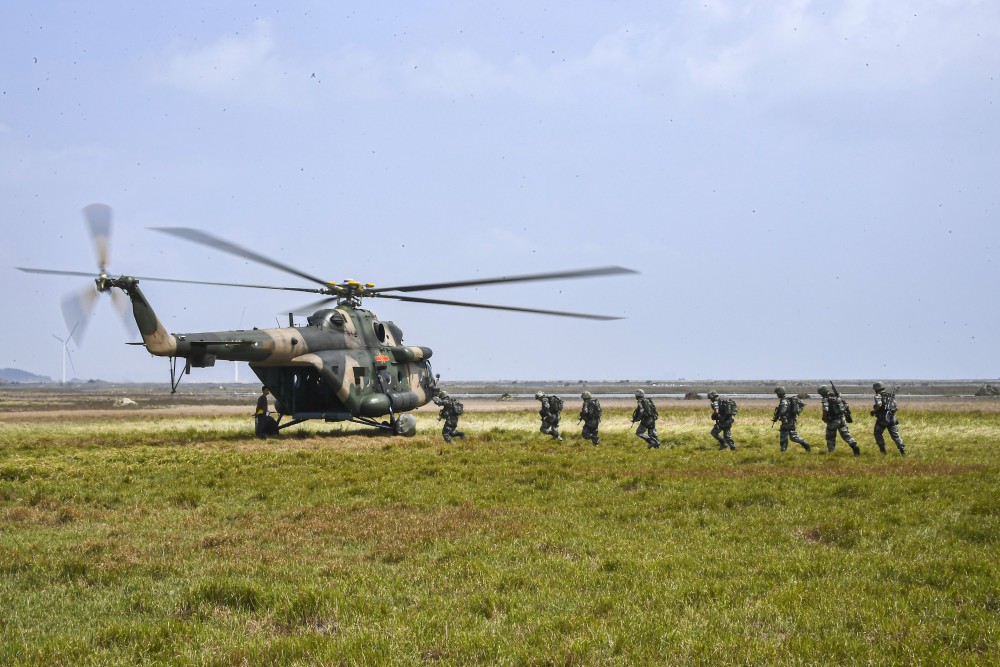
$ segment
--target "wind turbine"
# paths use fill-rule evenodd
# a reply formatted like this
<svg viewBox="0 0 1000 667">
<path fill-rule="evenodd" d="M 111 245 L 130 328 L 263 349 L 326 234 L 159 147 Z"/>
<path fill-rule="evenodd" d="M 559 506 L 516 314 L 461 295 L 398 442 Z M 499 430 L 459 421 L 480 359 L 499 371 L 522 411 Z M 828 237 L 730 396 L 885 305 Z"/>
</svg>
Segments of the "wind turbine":
<svg viewBox="0 0 1000 667">
<path fill-rule="evenodd" d="M 75 374 L 75 364 L 73 364 L 71 356 L 69 353 L 68 346 L 69 342 L 73 339 L 73 335 L 79 325 L 78 321 L 74 326 L 65 340 L 53 334 L 51 335 L 62 344 L 62 373 L 61 384 L 66 385 L 66 361 L 68 357 Z"/>
</svg>

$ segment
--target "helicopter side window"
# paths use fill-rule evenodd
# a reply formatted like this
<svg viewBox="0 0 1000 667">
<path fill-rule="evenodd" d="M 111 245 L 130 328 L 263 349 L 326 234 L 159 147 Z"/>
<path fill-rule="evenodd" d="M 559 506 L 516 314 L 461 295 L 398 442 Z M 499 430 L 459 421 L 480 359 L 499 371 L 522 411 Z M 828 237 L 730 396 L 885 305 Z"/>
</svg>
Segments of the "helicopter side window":
<svg viewBox="0 0 1000 667">
<path fill-rule="evenodd" d="M 367 369 L 363 368 L 356 367 L 354 370 L 354 381 L 355 385 L 359 390 L 364 389 L 367 385 Z"/>
<path fill-rule="evenodd" d="M 385 327 L 382 323 L 378 321 L 374 321 L 372 324 L 376 336 L 380 343 L 385 343 L 386 337 L 386 332 Z"/>
</svg>

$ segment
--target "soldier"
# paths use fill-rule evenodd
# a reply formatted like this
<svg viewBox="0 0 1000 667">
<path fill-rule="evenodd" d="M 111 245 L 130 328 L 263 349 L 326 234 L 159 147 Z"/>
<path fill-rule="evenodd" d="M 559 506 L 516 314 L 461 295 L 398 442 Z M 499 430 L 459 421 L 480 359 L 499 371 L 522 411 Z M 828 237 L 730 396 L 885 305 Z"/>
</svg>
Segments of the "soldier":
<svg viewBox="0 0 1000 667">
<path fill-rule="evenodd" d="M 278 432 L 278 424 L 276 420 L 270 416 L 268 403 L 269 389 L 267 386 L 262 386 L 261 393 L 258 399 L 255 411 L 255 434 L 257 438 L 264 439 L 270 435 L 276 435 Z"/>
<path fill-rule="evenodd" d="M 826 439 L 828 451 L 832 453 L 835 449 L 837 432 L 839 432 L 842 438 L 851 448 L 855 456 L 860 456 L 860 451 L 856 441 L 851 435 L 847 425 L 850 411 L 845 401 L 838 394 L 831 394 L 830 390 L 825 384 L 817 389 L 822 398 L 822 417 L 826 425 Z"/>
<path fill-rule="evenodd" d="M 547 395 L 541 391 L 535 393 L 535 399 L 541 402 L 539 413 L 541 420 L 540 433 L 548 434 L 558 441 L 564 440 L 560 435 L 558 430 L 563 404 L 562 399 L 554 395 Z"/>
<path fill-rule="evenodd" d="M 652 400 L 645 397 L 644 391 L 640 389 L 635 391 L 635 396 L 637 401 L 637 405 L 632 417 L 632 423 L 639 422 L 639 426 L 635 434 L 648 443 L 648 448 L 659 448 L 661 444 L 658 438 L 656 430 L 656 423 L 658 416 L 656 408 Z"/>
<path fill-rule="evenodd" d="M 591 440 L 595 446 L 599 445 L 600 440 L 598 430 L 602 415 L 602 411 L 600 403 L 597 399 L 593 398 L 590 392 L 586 391 L 581 394 L 583 402 L 580 413 L 579 420 L 583 422 L 582 438 Z"/>
<path fill-rule="evenodd" d="M 807 453 L 811 451 L 811 446 L 797 434 L 796 427 L 797 419 L 804 406 L 803 401 L 796 396 L 786 398 L 786 392 L 784 386 L 778 386 L 774 391 L 779 399 L 779 404 L 775 409 L 772 424 L 780 420 L 781 422 L 779 443 L 781 452 L 787 451 L 789 439 L 803 447 Z"/>
<path fill-rule="evenodd" d="M 442 428 L 442 435 L 446 443 L 450 442 L 453 437 L 458 437 L 463 440 L 465 439 L 465 433 L 457 430 L 459 417 L 464 411 L 464 407 L 462 403 L 456 399 L 450 397 L 446 391 L 440 391 L 433 399 L 435 404 L 441 406 L 439 417 L 439 421 L 444 420 L 444 425 Z"/>
<path fill-rule="evenodd" d="M 721 399 L 718 393 L 713 390 L 707 394 L 712 410 L 712 419 L 716 422 L 711 431 L 711 436 L 719 442 L 719 450 L 732 449 L 736 449 L 731 432 L 731 428 L 735 420 L 736 410 L 736 403 L 731 399 Z"/>
<path fill-rule="evenodd" d="M 883 434 L 884 430 L 888 429 L 890 437 L 896 445 L 901 455 L 906 457 L 907 451 L 898 429 L 899 422 L 896 416 L 897 407 L 895 400 L 895 391 L 891 392 L 886 391 L 886 387 L 880 382 L 875 382 L 872 387 L 875 392 L 873 409 L 869 413 L 877 418 L 874 428 L 874 438 L 882 454 L 887 454 Z"/>
</svg>

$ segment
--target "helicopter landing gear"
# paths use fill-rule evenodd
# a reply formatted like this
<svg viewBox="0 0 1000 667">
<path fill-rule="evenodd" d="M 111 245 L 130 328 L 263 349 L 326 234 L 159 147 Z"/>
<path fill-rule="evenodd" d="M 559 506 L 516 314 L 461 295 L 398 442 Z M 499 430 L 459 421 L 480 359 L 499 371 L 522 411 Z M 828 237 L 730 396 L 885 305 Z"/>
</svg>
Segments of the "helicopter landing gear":
<svg viewBox="0 0 1000 667">
<path fill-rule="evenodd" d="M 371 427 L 392 433 L 394 435 L 401 435 L 405 437 L 411 437 L 416 434 L 416 418 L 409 414 L 402 414 L 399 418 L 380 422 L 373 419 L 361 417 L 356 417 L 349 420 L 354 423 L 362 424 Z"/>
<path fill-rule="evenodd" d="M 181 376 L 177 374 L 177 361 L 178 357 L 169 357 L 170 367 L 170 374 L 171 394 L 175 394 L 178 387 L 184 374 L 190 374 L 190 359 L 186 357 Z"/>
</svg>

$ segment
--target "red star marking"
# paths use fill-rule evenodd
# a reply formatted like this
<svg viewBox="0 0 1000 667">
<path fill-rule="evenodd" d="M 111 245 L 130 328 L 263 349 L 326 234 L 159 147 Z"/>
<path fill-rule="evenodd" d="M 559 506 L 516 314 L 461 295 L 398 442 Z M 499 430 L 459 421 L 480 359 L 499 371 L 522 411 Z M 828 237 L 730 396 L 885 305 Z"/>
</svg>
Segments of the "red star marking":
<svg viewBox="0 0 1000 667">
<path fill-rule="evenodd" d="M 380 362 L 388 362 L 389 360 L 389 355 L 380 354 L 375 356 L 375 361 Z"/>
</svg>

